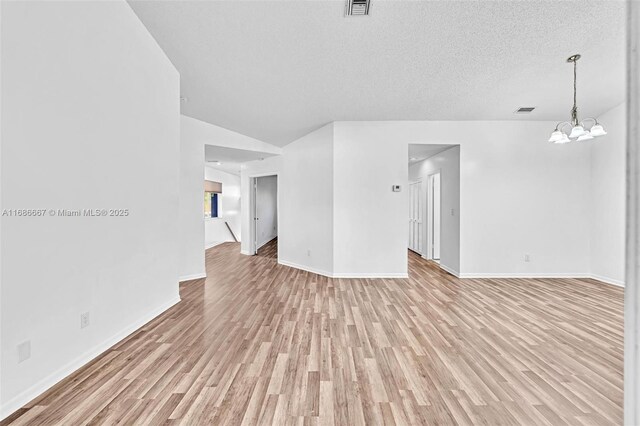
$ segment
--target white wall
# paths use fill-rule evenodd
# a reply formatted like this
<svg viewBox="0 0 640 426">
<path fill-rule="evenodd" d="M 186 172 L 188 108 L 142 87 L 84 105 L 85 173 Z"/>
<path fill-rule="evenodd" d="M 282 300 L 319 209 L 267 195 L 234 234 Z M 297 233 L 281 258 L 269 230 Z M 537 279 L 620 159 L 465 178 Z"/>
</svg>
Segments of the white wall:
<svg viewBox="0 0 640 426">
<path fill-rule="evenodd" d="M 626 216 L 627 220 L 625 232 L 626 245 L 625 252 L 626 263 L 625 267 L 624 316 L 624 425 L 640 425 L 640 142 L 640 73 L 640 3 L 631 1 L 628 7 L 627 70 L 628 95 L 627 120 L 626 124 L 627 138 L 626 174 L 627 178 L 626 203 Z"/>
<path fill-rule="evenodd" d="M 587 142 L 591 149 L 591 204 L 589 210 L 591 214 L 591 240 L 590 244 L 591 274 L 599 279 L 620 285 L 624 283 L 625 263 L 625 191 L 626 131 L 626 104 L 622 104 L 599 117 L 600 122 L 604 125 L 608 134 Z"/>
<path fill-rule="evenodd" d="M 204 249 L 205 245 L 205 233 L 203 217 L 204 205 L 204 146 L 192 138 L 182 137 L 182 128 L 181 131 L 180 156 L 180 225 L 179 229 L 180 243 L 180 281 L 204 277 L 206 276 Z"/>
<path fill-rule="evenodd" d="M 228 230 L 225 224 L 227 222 L 239 240 L 241 240 L 241 227 L 240 223 L 241 201 L 240 177 L 232 174 L 209 167 L 205 167 L 205 180 L 213 181 L 222 183 L 222 194 L 218 194 L 218 218 L 210 218 L 204 219 L 205 229 L 205 246 L 210 247 L 219 243 L 229 241 L 233 241 L 233 237 Z M 202 222 L 204 215 L 203 209 L 200 216 Z M 203 198 L 203 192 L 200 197 Z"/>
<path fill-rule="evenodd" d="M 256 179 L 257 186 L 256 197 L 256 208 L 258 220 L 257 225 L 257 243 L 258 248 L 277 237 L 278 233 L 277 228 L 277 176 L 264 176 Z"/>
<path fill-rule="evenodd" d="M 242 179 L 242 197 L 248 201 L 251 193 L 250 182 L 252 177 L 272 175 L 278 175 L 278 258 L 280 263 L 328 275 L 333 273 L 333 145 L 333 124 L 329 124 L 285 146 L 283 155 L 247 163 L 241 173 Z M 252 219 L 247 202 L 242 211 L 242 225 L 244 234 L 249 235 Z M 242 243 L 242 253 L 247 254 L 252 253 L 251 243 L 247 237 Z"/>
<path fill-rule="evenodd" d="M 460 268 L 460 146 L 455 146 L 427 159 L 411 165 L 409 169 L 409 181 L 415 181 L 422 180 L 425 194 L 429 175 L 440 172 L 441 176 L 441 223 L 440 246 L 440 265 L 451 272 L 459 274 Z M 427 241 L 427 226 L 425 222 L 423 241 Z"/>
<path fill-rule="evenodd" d="M 407 269 L 406 244 L 408 208 L 407 187 L 409 180 L 407 166 L 408 143 L 424 143 L 460 145 L 460 246 L 459 271 L 462 276 L 587 276 L 590 270 L 590 220 L 588 212 L 591 202 L 589 185 L 591 164 L 589 144 L 554 145 L 547 142 L 548 134 L 556 125 L 550 122 L 439 122 L 392 121 L 388 122 L 333 122 L 333 136 L 328 125 L 285 147 L 283 155 L 270 161 L 248 163 L 243 173 L 243 192 L 248 190 L 248 175 L 267 172 L 280 172 L 280 220 L 279 239 L 280 259 L 284 263 L 335 276 L 405 276 Z M 403 192 L 393 193 L 390 187 L 395 184 L 403 185 Z M 243 213 L 243 226 L 250 227 L 250 216 Z"/>
<path fill-rule="evenodd" d="M 260 160 L 249 162 L 244 164 L 241 172 L 240 182 L 241 186 L 241 199 L 246 200 L 242 205 L 240 217 L 242 235 L 246 236 L 241 241 L 241 253 L 248 255 L 253 253 L 252 247 L 253 243 L 250 238 L 251 232 L 251 228 L 253 221 L 253 217 L 250 206 L 251 192 L 251 179 L 256 176 L 279 175 L 282 173 L 282 155 L 271 157 Z M 279 178 L 279 187 L 278 198 L 282 198 L 280 194 L 282 193 L 282 182 Z M 281 218 L 278 222 L 280 230 L 282 227 Z"/>
<path fill-rule="evenodd" d="M 249 194 L 241 194 L 240 177 L 209 167 L 205 167 L 205 179 L 223 183 L 223 193 L 219 198 L 221 219 L 208 219 L 204 223 L 205 247 L 210 247 L 219 243 L 233 240 L 224 223 L 227 220 L 237 238 L 242 241 L 241 235 L 249 235 L 249 229 L 243 229 L 247 225 L 241 220 L 241 214 L 249 215 L 248 211 L 241 213 L 241 198 L 248 200 Z M 181 135 L 182 141 L 197 146 L 211 145 L 253 151 L 264 152 L 279 155 L 283 152 L 281 148 L 241 134 L 206 122 L 182 115 L 180 118 L 181 122 Z M 273 162 L 273 157 L 268 157 L 265 161 L 255 162 L 257 168 L 267 166 Z M 245 241 L 242 245 L 242 251 L 245 252 L 245 244 L 248 248 L 249 241 Z"/>
<path fill-rule="evenodd" d="M 407 276 L 408 197 L 408 170 L 407 163 L 408 147 L 406 143 L 397 143 L 391 135 L 378 139 L 376 124 L 336 122 L 334 135 L 334 178 L 333 182 L 334 212 L 333 244 L 334 274 L 338 276 L 390 276 Z M 394 184 L 402 185 L 402 192 L 391 192 Z"/>
<path fill-rule="evenodd" d="M 333 124 L 329 124 L 284 147 L 284 153 L 282 157 L 282 174 L 279 178 L 280 194 L 279 211 L 280 221 L 278 244 L 280 263 L 301 267 L 329 275 L 333 269 L 333 217 L 334 213 L 333 182 L 334 163 L 333 138 Z"/>
<path fill-rule="evenodd" d="M 1 416 L 7 415 L 179 300 L 178 287 L 180 245 L 178 240 L 180 131 L 179 114 L 179 75 L 126 2 L 2 2 L 1 187 L 2 207 L 9 209 L 130 209 L 128 217 L 2 217 L 2 307 Z M 31 341 L 31 358 L 18 364 L 17 344 Z M 80 313 L 90 312 L 90 326 L 80 330 Z"/>
<path fill-rule="evenodd" d="M 548 134 L 556 125 L 550 122 L 432 122 L 392 121 L 388 122 L 336 122 L 336 157 L 344 166 L 336 170 L 334 185 L 337 189 L 335 210 L 347 213 L 335 218 L 335 235 L 348 235 L 355 239 L 348 243 L 352 253 L 343 252 L 348 260 L 342 261 L 340 272 L 406 272 L 406 244 L 408 208 L 406 186 L 408 182 L 406 158 L 409 143 L 459 144 L 460 148 L 460 222 L 460 272 L 465 276 L 549 276 L 586 275 L 589 270 L 589 219 L 586 213 L 590 202 L 589 187 L 590 165 L 589 146 L 582 144 L 555 145 L 547 143 Z M 391 193 L 392 184 L 403 184 L 405 188 L 402 193 Z M 357 194 L 358 190 L 367 181 L 368 185 L 365 194 Z M 346 229 L 349 223 L 356 223 L 357 232 Z M 524 262 L 524 254 L 529 254 L 531 262 Z M 336 240 L 335 247 L 345 246 Z M 346 164 L 352 164 L 352 170 L 346 169 Z M 349 142 L 342 149 L 343 140 Z"/>
<path fill-rule="evenodd" d="M 277 155 L 282 154 L 282 148 L 278 147 L 244 135 L 206 122 L 182 115 L 181 118 L 181 130 L 182 138 L 197 141 L 200 145 L 204 146 L 205 144 L 231 148 L 270 153 Z"/>
</svg>

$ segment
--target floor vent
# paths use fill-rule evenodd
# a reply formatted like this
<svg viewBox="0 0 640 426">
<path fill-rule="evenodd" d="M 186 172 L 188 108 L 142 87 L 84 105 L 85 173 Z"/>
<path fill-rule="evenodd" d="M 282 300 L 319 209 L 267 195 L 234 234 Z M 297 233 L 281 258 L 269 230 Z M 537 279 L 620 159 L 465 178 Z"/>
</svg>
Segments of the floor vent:
<svg viewBox="0 0 640 426">
<path fill-rule="evenodd" d="M 517 114 L 527 114 L 532 112 L 535 108 L 536 107 L 520 107 L 514 112 Z"/>
<path fill-rule="evenodd" d="M 364 16 L 369 14 L 370 0 L 347 0 L 346 5 L 346 16 Z"/>
</svg>

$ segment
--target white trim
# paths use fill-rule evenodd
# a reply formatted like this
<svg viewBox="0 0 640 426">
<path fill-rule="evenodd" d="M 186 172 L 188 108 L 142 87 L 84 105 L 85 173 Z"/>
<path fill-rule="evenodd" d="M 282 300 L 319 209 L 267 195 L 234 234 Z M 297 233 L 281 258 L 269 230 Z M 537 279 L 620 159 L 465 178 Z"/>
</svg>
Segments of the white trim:
<svg viewBox="0 0 640 426">
<path fill-rule="evenodd" d="M 240 253 L 244 255 L 250 256 L 254 255 L 253 254 L 245 250 L 241 250 Z"/>
<path fill-rule="evenodd" d="M 199 279 L 204 278 L 208 277 L 207 276 L 206 272 L 201 273 L 188 275 L 187 275 L 179 277 L 179 282 L 181 282 Z"/>
<path fill-rule="evenodd" d="M 591 278 L 590 274 L 578 273 L 528 273 L 525 272 L 521 273 L 460 273 L 458 278 L 579 278 Z"/>
<path fill-rule="evenodd" d="M 458 278 L 461 278 L 460 275 L 458 271 L 443 264 L 439 261 L 432 259 L 427 258 L 426 255 L 422 255 L 421 258 L 430 261 L 434 263 L 442 269 Z"/>
<path fill-rule="evenodd" d="M 439 175 L 440 183 L 440 198 L 439 202 L 440 208 L 440 238 L 442 235 L 442 219 L 443 215 L 442 208 L 442 184 L 441 180 L 442 176 L 442 168 L 438 168 L 426 173 L 426 178 L 427 186 L 426 184 L 425 205 L 425 214 L 426 220 L 425 224 L 424 237 L 425 238 L 424 245 L 427 260 L 433 260 L 434 243 L 433 240 L 434 227 L 433 200 L 433 182 L 436 175 Z"/>
<path fill-rule="evenodd" d="M 277 238 L 279 237 L 277 235 L 275 236 L 269 240 L 265 242 L 258 247 L 258 250 L 263 247 L 263 246 L 276 239 Z"/>
<path fill-rule="evenodd" d="M 586 279 L 592 279 L 600 282 L 604 284 L 615 285 L 615 286 L 624 287 L 625 285 L 623 281 L 613 279 L 592 274 L 578 273 L 463 273 L 458 275 L 459 278 L 466 279 L 471 279 L 476 278 L 480 279 L 485 278 L 489 279 L 494 278 L 506 279 L 511 278 L 527 278 L 536 279 L 551 278 Z"/>
<path fill-rule="evenodd" d="M 278 259 L 278 264 L 302 270 L 331 278 L 333 278 L 332 273 L 323 270 L 317 269 L 310 267 L 301 265 L 291 262 L 284 260 Z"/>
<path fill-rule="evenodd" d="M 14 397 L 3 405 L 0 409 L 0 420 L 4 419 L 49 389 L 56 384 L 81 368 L 100 355 L 155 318 L 179 302 L 181 298 L 177 297 L 149 312 L 134 323 L 117 333 L 113 336 L 102 343 L 95 346 Z"/>
<path fill-rule="evenodd" d="M 252 178 L 266 177 L 273 176 L 278 176 L 280 172 L 277 172 L 273 171 L 275 172 L 270 172 L 254 173 L 248 174 L 247 177 Z"/>
<path fill-rule="evenodd" d="M 250 177 L 250 195 L 249 200 L 251 220 L 250 235 L 250 251 L 256 256 L 258 249 L 257 245 L 258 235 L 258 226 L 257 222 L 258 218 L 257 213 L 257 203 L 258 181 L 258 177 Z"/>
<path fill-rule="evenodd" d="M 421 219 L 420 225 L 422 225 L 420 235 L 419 237 L 422 242 L 422 246 L 420 251 L 412 249 L 411 246 L 407 248 L 420 256 L 424 257 L 425 247 L 426 242 L 425 239 L 425 229 L 426 221 L 425 216 L 426 208 L 425 204 L 426 202 L 426 198 L 423 203 L 423 195 L 422 191 L 423 187 L 423 181 L 421 176 L 418 180 L 409 183 L 409 197 L 411 200 L 411 185 L 419 185 L 418 198 L 418 203 L 419 215 Z M 409 216 L 412 216 L 411 212 Z M 411 227 L 411 225 L 408 226 Z"/>
<path fill-rule="evenodd" d="M 335 273 L 331 278 L 352 278 L 356 279 L 356 278 L 379 279 L 404 279 L 408 278 L 408 273 Z"/>
<path fill-rule="evenodd" d="M 205 250 L 212 248 L 216 246 L 230 241 L 214 241 L 216 242 L 212 242 L 205 244 Z"/>
<path fill-rule="evenodd" d="M 640 3 L 629 0 L 627 8 L 627 80 L 628 102 L 627 106 L 626 187 L 626 253 L 624 306 L 624 425 L 640 425 L 640 219 L 640 142 L 640 67 Z"/>
<path fill-rule="evenodd" d="M 302 270 L 331 278 L 367 278 L 371 279 L 380 278 L 392 278 L 397 279 L 408 278 L 408 273 L 334 273 L 298 264 L 284 260 L 278 260 L 278 263 L 282 265 Z"/>
<path fill-rule="evenodd" d="M 588 277 L 590 278 L 604 283 L 621 287 L 625 288 L 625 282 L 621 280 L 618 280 L 606 277 L 593 274 L 592 274 Z"/>
<path fill-rule="evenodd" d="M 276 214 L 276 226 L 279 231 L 280 227 L 280 199 L 281 195 L 280 186 L 280 172 L 274 171 L 268 172 L 248 173 L 246 176 L 249 182 L 249 201 L 248 205 L 249 211 L 249 247 L 256 252 L 258 250 L 256 238 L 257 239 L 256 219 L 255 221 L 256 213 L 256 203 L 255 199 L 256 191 L 256 179 L 261 177 L 276 176 L 277 180 Z M 247 255 L 254 255 L 258 253 L 251 253 L 241 250 L 241 253 Z"/>
<path fill-rule="evenodd" d="M 457 271 L 444 265 L 445 264 L 439 263 L 441 264 L 438 264 L 440 268 L 449 273 L 453 275 L 458 278 L 460 278 L 460 273 Z"/>
</svg>

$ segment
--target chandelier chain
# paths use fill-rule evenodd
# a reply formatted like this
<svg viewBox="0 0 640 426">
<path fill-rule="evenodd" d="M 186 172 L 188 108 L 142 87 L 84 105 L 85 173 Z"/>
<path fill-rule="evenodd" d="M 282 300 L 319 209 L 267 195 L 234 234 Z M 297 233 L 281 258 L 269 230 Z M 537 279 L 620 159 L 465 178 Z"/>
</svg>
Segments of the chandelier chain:
<svg viewBox="0 0 640 426">
<path fill-rule="evenodd" d="M 576 140 L 580 142 L 586 141 L 595 137 L 602 136 L 607 134 L 603 127 L 596 118 L 590 117 L 584 118 L 582 123 L 578 118 L 577 97 L 577 61 L 581 58 L 581 54 L 574 54 L 567 58 L 566 62 L 573 63 L 573 105 L 571 109 L 571 121 L 564 121 L 557 124 L 549 139 L 549 143 L 564 144 Z M 566 133 L 563 129 L 566 126 L 571 126 L 571 131 Z M 593 122 L 590 127 L 586 127 L 584 122 Z"/>
<path fill-rule="evenodd" d="M 580 123 L 578 123 L 577 110 L 577 60 L 573 61 L 574 66 L 574 70 L 573 99 L 573 107 L 571 111 L 573 125 L 576 126 Z"/>
</svg>

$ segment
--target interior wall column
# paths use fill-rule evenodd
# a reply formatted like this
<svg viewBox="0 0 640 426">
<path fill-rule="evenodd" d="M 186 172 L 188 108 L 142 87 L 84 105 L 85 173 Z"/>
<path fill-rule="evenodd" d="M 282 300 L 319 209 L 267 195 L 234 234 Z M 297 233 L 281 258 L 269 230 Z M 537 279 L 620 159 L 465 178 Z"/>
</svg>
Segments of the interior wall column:
<svg viewBox="0 0 640 426">
<path fill-rule="evenodd" d="M 625 354 L 624 383 L 624 424 L 629 425 L 640 425 L 640 360 L 639 341 L 640 319 L 640 207 L 640 151 L 638 142 L 640 135 L 640 61 L 638 49 L 640 34 L 640 3 L 632 0 L 627 2 L 629 12 L 628 17 L 628 71 L 627 79 L 628 83 L 627 148 L 627 186 L 626 265 L 625 308 Z"/>
</svg>

